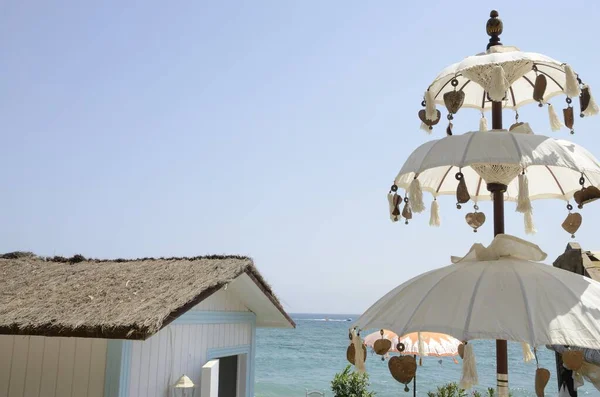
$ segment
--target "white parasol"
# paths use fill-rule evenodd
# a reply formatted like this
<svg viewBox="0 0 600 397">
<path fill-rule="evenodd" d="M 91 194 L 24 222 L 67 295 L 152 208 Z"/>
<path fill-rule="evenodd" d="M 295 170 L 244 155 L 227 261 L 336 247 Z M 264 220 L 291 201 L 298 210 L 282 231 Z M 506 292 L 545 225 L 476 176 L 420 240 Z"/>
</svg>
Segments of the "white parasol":
<svg viewBox="0 0 600 397">
<path fill-rule="evenodd" d="M 431 193 L 435 199 L 438 195 L 456 195 L 461 185 L 466 197 L 457 197 L 459 207 L 470 199 L 475 202 L 491 199 L 487 184 L 499 183 L 507 186 L 504 199 L 526 205 L 523 211 L 531 216 L 530 200 L 552 198 L 568 201 L 573 199 L 581 205 L 592 200 L 599 191 L 595 188 L 600 186 L 600 163 L 589 151 L 574 143 L 531 133 L 526 123 L 512 131 L 500 130 L 470 132 L 427 142 L 419 147 L 409 156 L 396 177 L 392 189 L 406 189 L 412 211 L 421 212 L 425 209 L 420 192 L 425 191 Z M 431 209 L 437 211 L 438 206 L 435 202 Z M 390 203 L 394 203 L 394 196 L 389 196 Z M 400 216 L 395 217 L 391 214 L 392 220 L 399 220 Z"/>
<path fill-rule="evenodd" d="M 491 101 L 486 94 L 491 88 L 493 71 L 497 65 L 501 67 L 507 86 L 507 94 L 503 99 L 504 109 L 517 109 L 524 105 L 537 102 L 533 96 L 534 87 L 537 76 L 542 75 L 546 77 L 547 84 L 543 97 L 543 103 L 556 96 L 565 94 L 567 65 L 547 56 L 531 52 L 524 52 L 515 47 L 498 45 L 493 47 L 483 53 L 468 57 L 460 62 L 451 65 L 442 70 L 429 87 L 437 104 L 444 105 L 443 95 L 447 92 L 454 91 L 453 80 L 457 81 L 456 89 L 465 92 L 463 107 L 481 110 L 491 110 Z"/>
<path fill-rule="evenodd" d="M 463 107 L 478 109 L 481 113 L 480 130 L 487 130 L 487 122 L 483 113 L 497 105 L 501 109 L 511 109 L 517 111 L 523 105 L 537 102 L 541 108 L 547 104 L 551 128 L 556 131 L 565 125 L 574 134 L 575 112 L 582 117 L 598 114 L 600 110 L 591 93 L 590 87 L 582 81 L 569 65 L 538 53 L 520 51 L 517 47 L 501 45 L 499 37 L 503 30 L 503 24 L 496 11 L 492 11 L 485 29 L 491 38 L 486 52 L 468 57 L 443 69 L 426 90 L 422 104 L 425 108 L 418 113 L 422 123 L 422 129 L 429 131 L 440 121 L 441 113 L 436 108 L 436 104 L 445 105 L 449 122 L 446 133 L 452 135 L 452 122 L 454 115 Z M 553 106 L 548 101 L 552 98 L 562 94 L 566 95 L 566 104 L 562 113 L 564 125 Z M 579 97 L 579 108 L 576 112 L 572 106 L 573 99 Z"/>
<path fill-rule="evenodd" d="M 477 339 L 511 340 L 522 343 L 525 356 L 530 355 L 529 345 L 561 345 L 585 347 L 595 349 L 600 348 L 600 283 L 574 273 L 539 263 L 546 258 L 546 254 L 536 245 L 509 235 L 498 234 L 488 248 L 478 244 L 473 245 L 468 254 L 461 258 L 452 258 L 452 265 L 422 274 L 395 288 L 369 308 L 356 322 L 356 326 L 362 328 L 385 328 L 398 330 L 400 334 L 428 330 L 448 334 L 464 341 L 463 373 L 460 384 L 464 390 L 478 383 L 478 378 L 472 344 L 467 342 Z M 536 372 L 536 391 L 545 387 L 550 375 L 547 369 L 538 368 Z M 508 376 L 498 370 L 498 384 L 499 394 L 508 395 Z"/>
<path fill-rule="evenodd" d="M 374 304 L 354 324 L 363 329 L 376 328 L 393 329 L 402 334 L 423 330 L 444 333 L 464 341 L 479 339 L 502 339 L 528 343 L 533 346 L 552 345 L 566 345 L 599 349 L 600 342 L 600 283 L 579 275 L 537 262 L 546 259 L 546 254 L 536 245 L 509 235 L 497 235 L 488 248 L 478 244 L 473 245 L 468 254 L 461 258 L 452 258 L 453 264 L 415 277 L 392 290 Z"/>
<path fill-rule="evenodd" d="M 429 132 L 441 120 L 441 112 L 435 106 L 442 102 L 448 111 L 446 134 L 453 135 L 453 117 L 463 106 L 478 108 L 481 112 L 479 131 L 488 131 L 484 110 L 491 110 L 491 126 L 493 130 L 503 130 L 503 109 L 515 110 L 515 122 L 508 130 L 522 128 L 517 110 L 520 106 L 530 102 L 538 102 L 540 107 L 547 106 L 551 130 L 558 131 L 564 125 L 574 133 L 575 112 L 573 100 L 579 96 L 579 113 L 582 117 L 599 113 L 600 109 L 591 95 L 590 87 L 583 82 L 570 66 L 539 54 L 522 52 L 516 48 L 503 46 L 499 39 L 503 29 L 503 23 L 496 10 L 492 10 L 486 25 L 486 33 L 490 37 L 486 53 L 471 57 L 444 70 L 425 92 L 419 116 L 422 128 Z M 485 199 L 479 193 L 483 181 L 493 197 L 494 235 L 504 234 L 504 200 L 508 189 L 508 198 L 517 197 L 517 211 L 524 214 L 526 233 L 534 232 L 528 175 L 535 178 L 535 186 L 543 186 L 538 192 L 533 186 L 531 197 L 541 198 L 547 195 L 567 199 L 572 195 L 579 207 L 600 197 L 600 191 L 595 185 L 594 177 L 582 172 L 579 178 L 581 189 L 577 191 L 559 181 L 556 172 L 579 171 L 586 167 L 578 162 L 564 168 L 560 163 L 560 157 L 551 152 L 546 152 L 548 157 L 544 159 L 536 157 L 542 163 L 503 163 L 499 161 L 509 146 L 499 146 L 500 157 L 469 155 L 469 146 L 465 146 L 463 153 L 471 157 L 472 162 L 466 167 L 465 172 L 460 171 L 455 174 L 456 184 L 457 207 L 469 201 L 473 193 L 475 198 L 474 212 L 468 213 L 465 218 L 474 231 L 485 222 L 485 214 L 478 212 L 477 199 Z M 430 180 L 425 176 L 426 170 L 421 169 L 413 180 L 407 180 L 409 193 L 403 199 L 396 192 L 399 186 L 394 184 L 388 197 L 391 220 L 396 221 L 403 217 L 408 221 L 412 216 L 412 212 L 422 212 L 425 208 L 422 198 L 421 180 L 426 187 Z M 496 340 L 498 393 L 500 397 L 508 396 L 508 359 L 506 341 Z M 453 154 L 443 153 L 443 161 L 435 167 L 446 167 L 446 174 L 433 182 L 434 196 L 446 191 L 444 184 L 455 164 L 446 162 Z M 573 236 L 583 219 L 579 213 L 571 213 L 573 206 L 567 203 L 569 214 L 561 226 Z M 563 122 L 549 100 L 562 92 L 566 95 L 566 107 L 562 110 Z M 431 206 L 430 225 L 440 225 L 439 206 L 435 198 Z M 546 180 L 538 183 L 538 176 L 543 179 L 553 172 L 555 176 L 554 191 Z M 475 191 L 470 193 L 466 178 L 476 181 Z M 481 151 L 491 155 L 490 151 L 480 147 Z M 542 168 L 551 166 L 556 167 L 546 171 Z M 404 206 L 401 213 L 399 207 L 403 200 Z M 518 183 L 518 193 L 515 197 L 515 187 Z M 431 146 L 432 152 L 438 148 Z M 546 378 L 547 372 L 540 379 Z M 539 169 L 543 174 L 537 175 Z"/>
<path fill-rule="evenodd" d="M 402 167 L 395 180 L 397 187 L 408 189 L 416 174 L 423 190 L 436 195 L 455 195 L 457 184 L 455 174 L 461 169 L 471 196 L 476 201 L 491 199 L 486 187 L 488 176 L 482 164 L 502 165 L 506 171 L 500 176 L 503 180 L 488 181 L 508 184 L 505 200 L 516 201 L 518 196 L 518 175 L 524 170 L 529 177 L 529 196 L 531 200 L 549 198 L 570 200 L 575 192 L 582 189 L 578 180 L 583 174 L 589 184 L 596 186 L 600 185 L 600 162 L 586 149 L 574 143 L 541 135 L 520 133 L 503 130 L 496 130 L 485 132 L 477 131 L 430 141 L 422 145 L 412 152 Z"/>
</svg>

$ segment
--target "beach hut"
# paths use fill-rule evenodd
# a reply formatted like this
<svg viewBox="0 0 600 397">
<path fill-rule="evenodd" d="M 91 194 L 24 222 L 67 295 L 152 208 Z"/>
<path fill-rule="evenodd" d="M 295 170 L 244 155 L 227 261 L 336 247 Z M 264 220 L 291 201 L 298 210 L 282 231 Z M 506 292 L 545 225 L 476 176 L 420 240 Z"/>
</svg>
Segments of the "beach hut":
<svg viewBox="0 0 600 397">
<path fill-rule="evenodd" d="M 562 254 L 554 261 L 553 266 L 578 274 L 583 275 L 597 281 L 600 281 L 600 252 L 596 251 L 586 251 L 582 249 L 579 243 L 572 242 L 567 245 L 564 253 Z M 563 365 L 562 356 L 562 351 L 554 346 L 556 361 L 557 377 L 559 388 L 566 387 L 569 396 L 576 396 L 577 394 L 573 378 L 573 372 Z M 586 361 L 594 366 L 586 366 L 594 369 L 600 373 L 600 350 L 581 349 L 585 352 Z M 600 389 L 600 378 L 593 379 L 589 379 L 599 391 Z M 593 356 L 595 359 L 588 359 Z"/>
<path fill-rule="evenodd" d="M 0 255 L 0 397 L 32 396 L 47 397 L 84 397 L 175 396 L 232 397 L 253 396 L 256 327 L 294 328 L 295 324 L 249 258 L 238 256 L 217 256 L 124 260 L 89 260 L 81 256 L 44 258 L 26 252 Z"/>
</svg>

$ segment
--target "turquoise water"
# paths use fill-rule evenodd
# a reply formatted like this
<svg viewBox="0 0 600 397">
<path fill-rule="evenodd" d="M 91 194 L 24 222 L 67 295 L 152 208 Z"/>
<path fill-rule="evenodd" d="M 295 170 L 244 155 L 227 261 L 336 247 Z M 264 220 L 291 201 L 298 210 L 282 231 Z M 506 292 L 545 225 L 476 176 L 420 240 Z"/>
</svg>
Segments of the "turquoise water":
<svg viewBox="0 0 600 397">
<path fill-rule="evenodd" d="M 305 388 L 325 390 L 327 396 L 332 396 L 329 385 L 335 373 L 340 372 L 347 364 L 345 356 L 348 343 L 348 330 L 350 323 L 344 320 L 348 318 L 357 319 L 357 315 L 298 314 L 292 316 L 297 324 L 297 328 L 292 330 L 270 329 L 258 329 L 257 334 L 256 376 L 255 397 L 284 397 L 305 396 Z M 446 357 L 439 363 L 437 358 L 424 358 L 422 367 L 417 369 L 417 396 L 426 396 L 426 392 L 432 390 L 446 382 L 459 381 L 462 367 Z M 535 396 L 533 389 L 536 364 L 532 363 L 525 364 L 522 359 L 521 344 L 509 343 L 509 375 L 511 390 L 514 397 Z M 410 393 L 405 393 L 402 385 L 396 382 L 389 373 L 386 362 L 382 362 L 378 356 L 369 354 L 366 363 L 367 370 L 370 376 L 372 390 L 376 391 L 379 397 L 412 396 L 412 384 Z M 480 384 L 484 388 L 495 386 L 495 343 L 486 341 L 473 341 Z M 550 370 L 553 376 L 546 388 L 546 396 L 557 396 L 557 382 L 555 376 L 554 353 L 542 347 L 538 353 L 540 365 Z M 591 384 L 587 384 L 579 390 L 579 396 L 596 396 L 600 394 Z M 328 317 L 331 321 L 323 321 Z"/>
</svg>

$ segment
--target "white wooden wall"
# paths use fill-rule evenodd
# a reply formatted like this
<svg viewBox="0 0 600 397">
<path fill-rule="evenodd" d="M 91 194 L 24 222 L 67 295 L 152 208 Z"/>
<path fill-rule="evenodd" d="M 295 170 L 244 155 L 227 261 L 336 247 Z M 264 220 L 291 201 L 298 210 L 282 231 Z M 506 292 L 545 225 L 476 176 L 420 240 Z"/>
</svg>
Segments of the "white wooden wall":
<svg viewBox="0 0 600 397">
<path fill-rule="evenodd" d="M 239 312 L 244 311 L 250 311 L 230 290 L 225 290 L 221 289 L 190 310 L 193 311 L 235 311 Z"/>
<path fill-rule="evenodd" d="M 100 339 L 74 338 L 52 338 L 36 336 L 20 336 L 0 335 L 0 397 L 103 397 L 107 341 Z"/>
<path fill-rule="evenodd" d="M 167 327 L 146 341 L 132 341 L 131 371 L 129 375 L 129 397 L 167 397 L 169 386 L 175 383 L 178 377 L 184 374 L 188 376 L 196 385 L 200 386 L 200 379 L 203 365 L 208 361 L 206 355 L 208 349 L 250 345 L 252 341 L 252 325 L 248 323 L 232 323 L 228 324 L 173 324 Z M 250 310 L 229 290 L 220 290 L 190 310 L 192 312 L 247 312 Z"/>
<path fill-rule="evenodd" d="M 251 324 L 246 323 L 238 324 L 206 324 L 172 325 L 164 329 L 146 341 L 132 341 L 132 348 L 131 367 L 129 389 L 129 397 L 166 397 L 170 385 L 174 384 L 179 376 L 186 374 L 195 384 L 200 385 L 200 378 L 202 367 L 206 362 L 206 353 L 208 349 L 246 345 L 251 344 Z M 168 378 L 173 373 L 173 379 Z"/>
<path fill-rule="evenodd" d="M 107 341 L 102 339 L 45 337 L 31 336 L 10 336 L 0 335 L 0 397 L 104 397 L 105 370 L 107 355 Z M 209 349 L 252 345 L 253 325 L 248 322 L 216 324 L 197 324 L 184 322 L 171 324 L 146 341 L 131 341 L 130 375 L 125 378 L 129 388 L 128 397 L 168 397 L 171 385 L 183 374 L 189 376 L 195 384 L 200 385 L 202 367 L 207 361 L 207 353 Z M 218 314 L 213 312 L 249 312 L 248 308 L 230 291 L 220 290 L 195 307 L 189 312 L 204 312 Z M 243 363 L 238 367 L 250 371 Z M 241 386 L 247 387 L 242 379 Z"/>
</svg>

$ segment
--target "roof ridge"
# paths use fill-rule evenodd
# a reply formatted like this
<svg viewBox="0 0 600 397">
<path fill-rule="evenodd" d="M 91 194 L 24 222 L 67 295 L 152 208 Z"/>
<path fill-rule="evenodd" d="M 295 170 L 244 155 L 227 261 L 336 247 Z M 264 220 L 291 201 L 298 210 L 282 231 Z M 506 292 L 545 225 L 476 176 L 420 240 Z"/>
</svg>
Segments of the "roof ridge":
<svg viewBox="0 0 600 397">
<path fill-rule="evenodd" d="M 19 251 L 0 254 L 0 259 L 21 259 L 25 258 L 32 259 L 37 259 L 50 262 L 67 263 L 92 262 L 101 262 L 118 263 L 144 261 L 171 261 L 175 260 L 182 261 L 213 260 L 233 259 L 242 260 L 247 260 L 253 263 L 253 259 L 250 257 L 242 255 L 220 255 L 216 254 L 195 256 L 191 257 L 186 256 L 178 257 L 146 257 L 125 259 L 125 258 L 106 259 L 90 258 L 85 258 L 83 255 L 77 254 L 71 257 L 55 256 L 47 257 L 37 255 L 31 252 Z"/>
<path fill-rule="evenodd" d="M 0 278 L 0 334 L 86 337 L 128 339 L 146 339 L 169 324 L 181 315 L 245 273 L 260 289 L 289 322 L 293 323 L 250 257 L 229 255 L 210 255 L 193 257 L 145 258 L 134 260 L 115 259 L 107 262 L 85 258 L 79 254 L 70 258 L 58 257 L 41 258 L 31 253 L 21 253 L 0 254 L 0 273 L 5 276 Z"/>
</svg>

